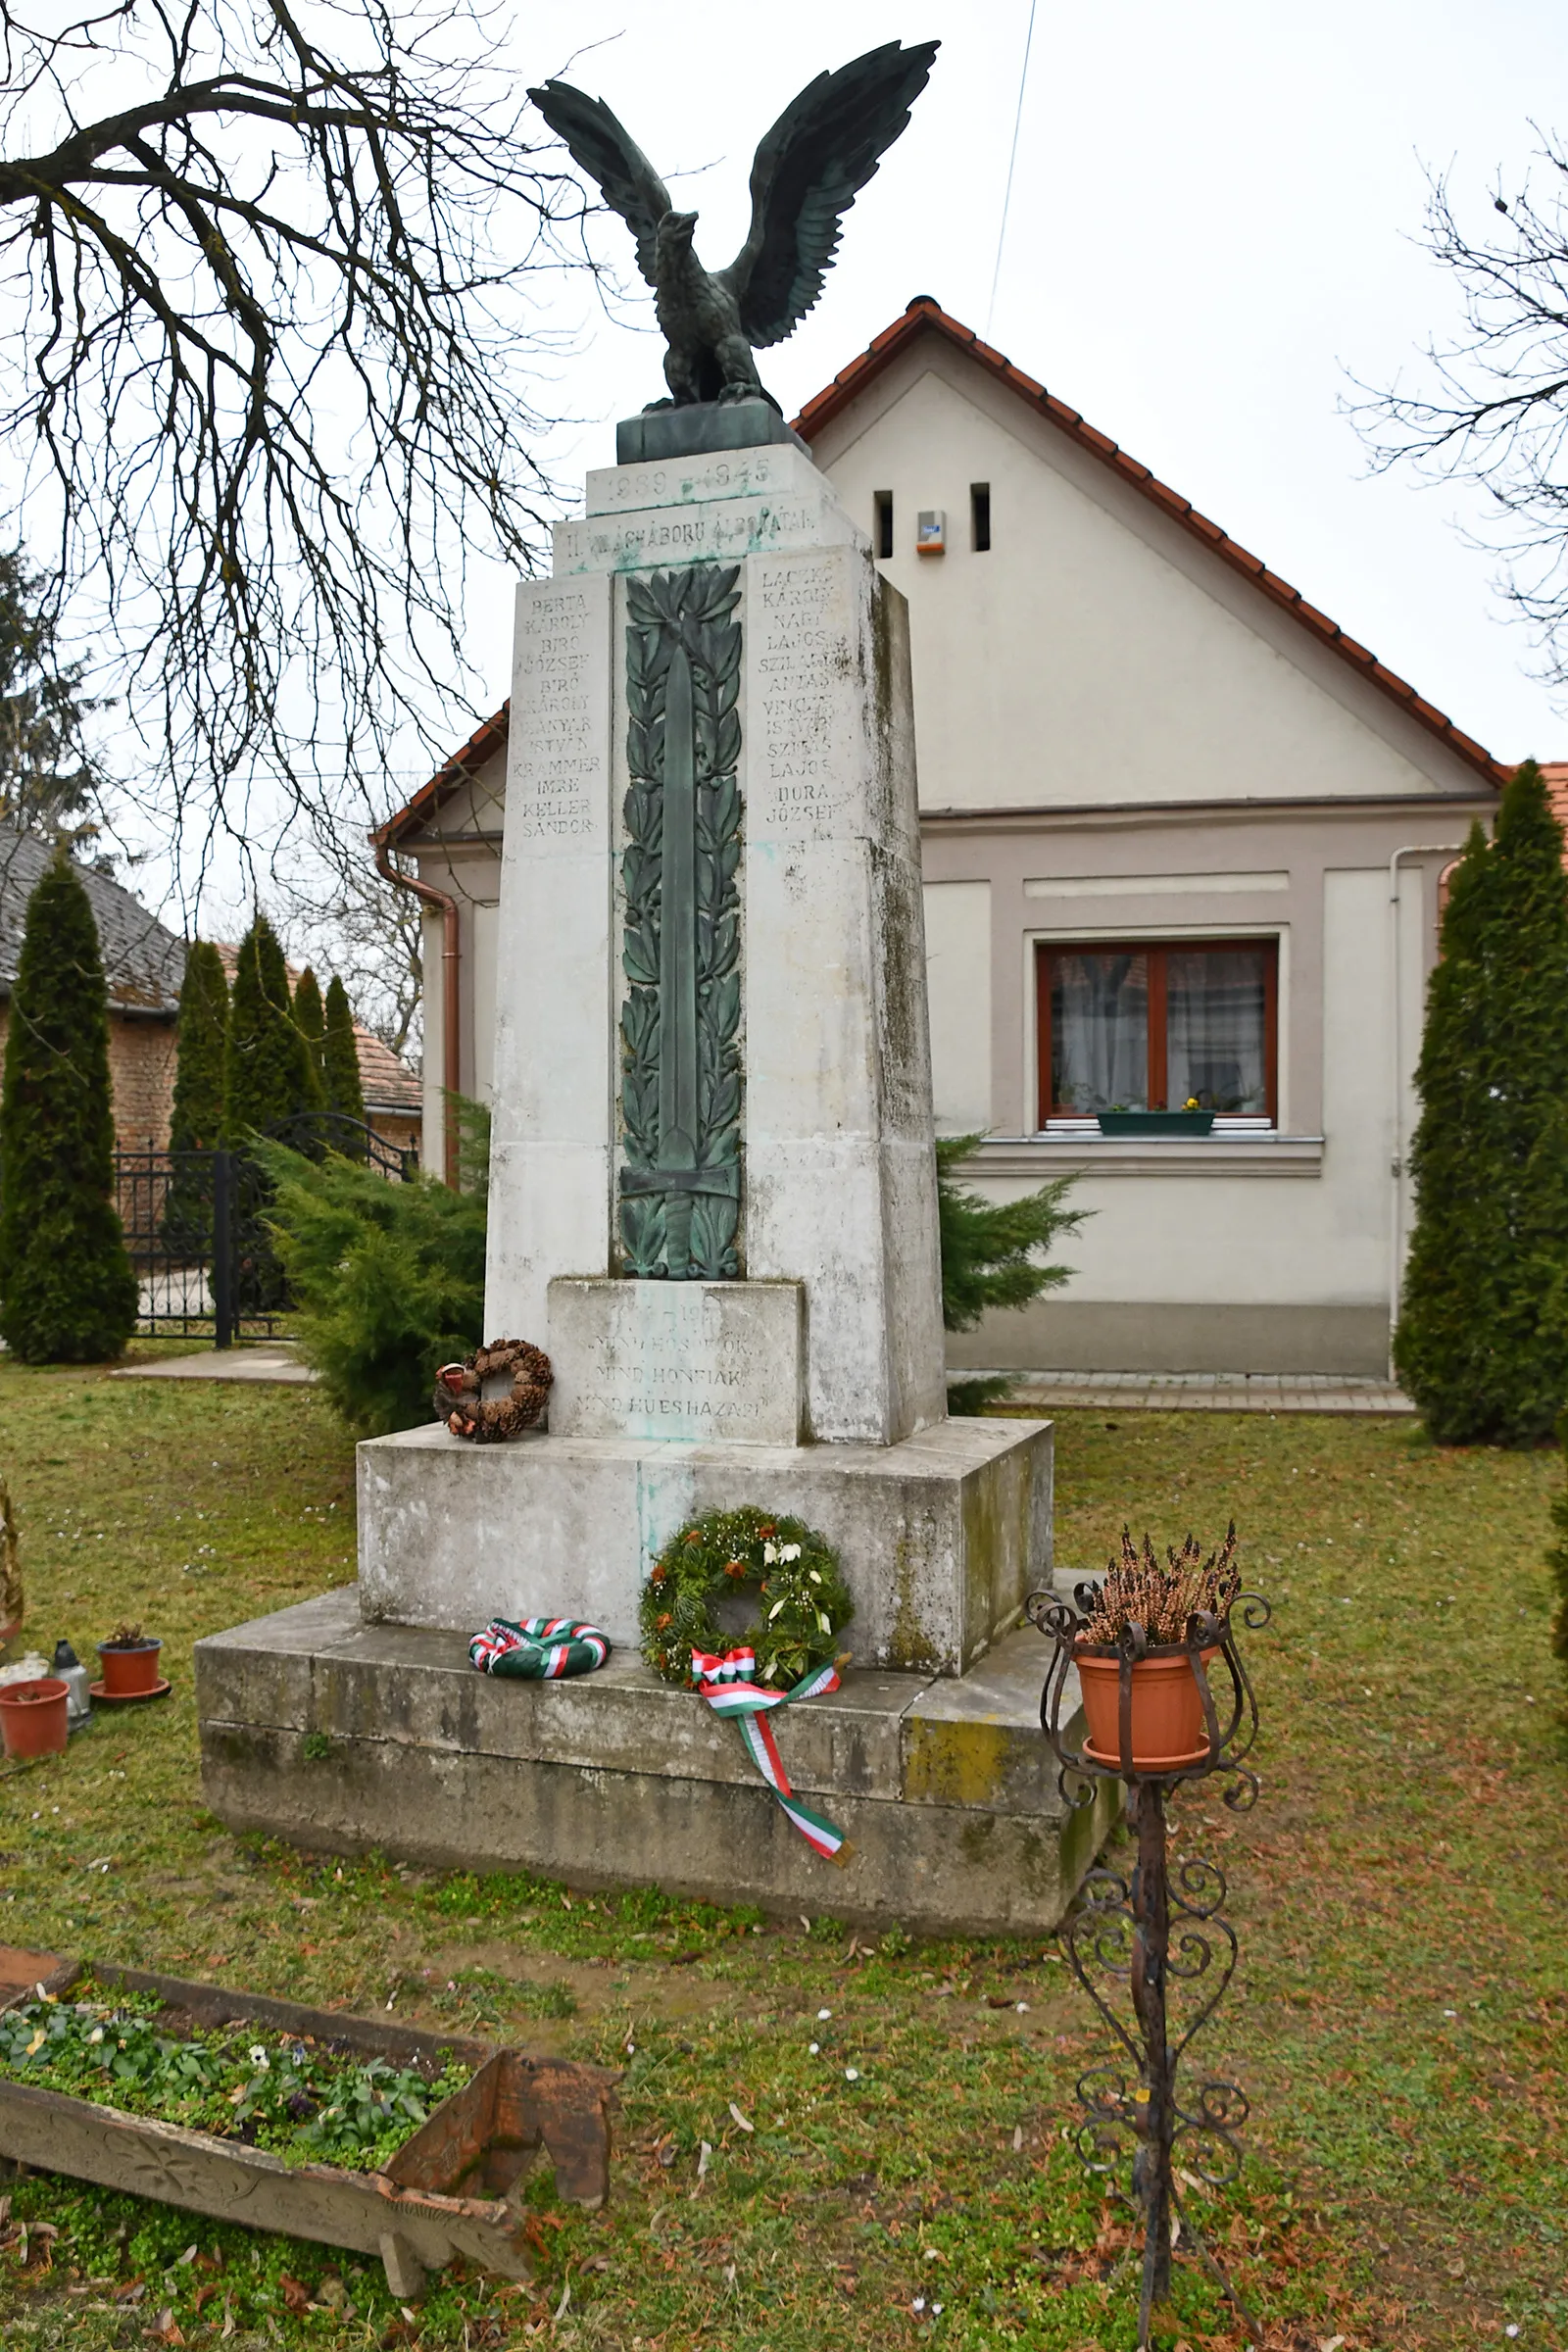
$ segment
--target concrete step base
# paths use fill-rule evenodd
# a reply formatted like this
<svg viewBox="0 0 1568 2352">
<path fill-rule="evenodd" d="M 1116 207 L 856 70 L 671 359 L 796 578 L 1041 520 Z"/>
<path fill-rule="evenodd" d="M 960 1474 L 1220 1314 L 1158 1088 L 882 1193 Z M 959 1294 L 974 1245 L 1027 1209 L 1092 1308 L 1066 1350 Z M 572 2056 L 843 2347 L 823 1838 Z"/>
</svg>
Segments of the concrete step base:
<svg viewBox="0 0 1568 2352">
<path fill-rule="evenodd" d="M 1094 1806 L 1068 1814 L 1037 1715 L 1049 1647 L 1030 1628 L 1009 1634 L 962 1678 L 849 1669 L 840 1691 L 774 1715 L 772 1722 L 793 1787 L 843 1830 L 855 1850 L 838 1868 L 808 1848 L 757 1777 L 737 1732 L 690 1694 L 662 1684 L 627 1650 L 591 1676 L 549 1686 L 487 1678 L 469 1666 L 466 1635 L 433 1628 L 363 1623 L 353 1586 L 199 1642 L 195 1657 L 205 1796 L 224 1823 L 330 1852 L 380 1850 L 420 1864 L 484 1872 L 525 1868 L 584 1886 L 656 1883 L 669 1892 L 788 1912 L 825 1910 L 854 1924 L 901 1923 L 927 1933 L 1038 1933 L 1056 1924 L 1108 1831 L 1120 1796 L 1115 1784 L 1099 1784 Z"/>
</svg>

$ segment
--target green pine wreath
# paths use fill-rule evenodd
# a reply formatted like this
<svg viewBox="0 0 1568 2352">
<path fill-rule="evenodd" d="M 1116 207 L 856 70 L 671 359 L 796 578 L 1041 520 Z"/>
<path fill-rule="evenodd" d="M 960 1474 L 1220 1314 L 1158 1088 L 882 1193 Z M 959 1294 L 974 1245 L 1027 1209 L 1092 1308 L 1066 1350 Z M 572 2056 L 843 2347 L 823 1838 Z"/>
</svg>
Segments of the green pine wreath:
<svg viewBox="0 0 1568 2352">
<path fill-rule="evenodd" d="M 836 1550 L 797 1517 L 746 1507 L 710 1512 L 681 1528 L 656 1559 L 640 1602 L 643 1648 L 647 1663 L 667 1683 L 690 1686 L 693 1648 L 715 1654 L 747 1644 L 756 1652 L 758 1686 L 782 1689 L 841 1655 L 838 1637 L 855 1612 Z M 738 1636 L 722 1629 L 713 1611 L 719 1594 L 760 1580 L 760 1620 Z"/>
</svg>

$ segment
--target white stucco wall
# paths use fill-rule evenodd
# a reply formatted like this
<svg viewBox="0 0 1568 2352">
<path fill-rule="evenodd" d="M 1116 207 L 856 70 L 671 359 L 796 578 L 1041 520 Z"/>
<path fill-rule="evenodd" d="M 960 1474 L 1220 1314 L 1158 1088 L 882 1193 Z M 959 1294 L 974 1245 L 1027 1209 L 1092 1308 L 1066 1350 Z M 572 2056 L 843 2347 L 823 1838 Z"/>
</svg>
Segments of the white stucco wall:
<svg viewBox="0 0 1568 2352">
<path fill-rule="evenodd" d="M 937 1132 L 958 1135 L 986 1132 L 992 1124 L 992 995 L 991 884 L 986 881 L 927 883 L 924 888 L 927 984 L 931 1017 L 931 1058 Z"/>
<path fill-rule="evenodd" d="M 893 493 L 896 552 L 881 567 L 909 600 L 922 808 L 949 808 L 1165 800 L 1431 793 L 1435 776 L 1451 781 L 1455 762 L 1332 652 L 1016 396 L 932 336 L 824 432 L 815 453 L 853 514 L 870 530 L 876 491 Z M 930 507 L 947 510 L 947 553 L 922 559 L 913 552 L 915 513 Z M 970 544 L 970 486 L 990 483 L 992 549 L 975 553 Z"/>
</svg>

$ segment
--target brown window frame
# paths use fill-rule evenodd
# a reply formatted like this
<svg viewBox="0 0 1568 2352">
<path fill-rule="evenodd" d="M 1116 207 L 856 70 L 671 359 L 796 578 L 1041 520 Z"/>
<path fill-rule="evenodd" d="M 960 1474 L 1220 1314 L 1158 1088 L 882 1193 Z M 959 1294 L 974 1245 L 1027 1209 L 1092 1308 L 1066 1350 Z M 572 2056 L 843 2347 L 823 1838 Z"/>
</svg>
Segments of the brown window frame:
<svg viewBox="0 0 1568 2352">
<path fill-rule="evenodd" d="M 1151 1108 L 1166 1108 L 1166 958 L 1169 953 L 1265 951 L 1265 1057 L 1266 1116 L 1271 1125 L 1278 1126 L 1278 984 L 1279 943 L 1278 934 L 1232 938 L 1187 937 L 1156 939 L 1055 939 L 1036 942 L 1037 1078 L 1038 1133 L 1052 1118 L 1087 1116 L 1070 1105 L 1056 1105 L 1052 1099 L 1051 957 L 1076 954 L 1137 954 L 1148 957 L 1149 987 L 1148 1093 Z"/>
</svg>

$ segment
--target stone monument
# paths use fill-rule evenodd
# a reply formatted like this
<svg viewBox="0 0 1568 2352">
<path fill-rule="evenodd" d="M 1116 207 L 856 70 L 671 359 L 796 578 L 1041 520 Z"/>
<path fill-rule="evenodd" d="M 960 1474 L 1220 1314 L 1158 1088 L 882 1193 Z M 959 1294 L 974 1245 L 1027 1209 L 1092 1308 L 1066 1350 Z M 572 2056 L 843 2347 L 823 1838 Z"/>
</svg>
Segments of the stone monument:
<svg viewBox="0 0 1568 2352">
<path fill-rule="evenodd" d="M 555 83 L 536 96 L 637 231 L 669 338 L 672 402 L 620 428 L 620 465 L 588 476 L 585 516 L 557 526 L 553 576 L 518 587 L 501 901 L 486 1328 L 543 1346 L 556 1370 L 547 1429 L 476 1448 L 436 1423 L 360 1446 L 360 1587 L 202 1644 L 199 1668 L 208 1792 L 227 1820 L 483 1867 L 515 1863 L 807 1904 L 856 1916 L 1004 1928 L 1053 1921 L 1093 1851 L 1100 1816 L 1075 1816 L 1068 1840 L 1038 1716 L 1043 1645 L 1017 1623 L 1025 1593 L 1051 1577 L 1052 1431 L 1046 1423 L 947 1418 L 914 751 L 905 603 L 877 574 L 869 544 L 756 381 L 748 340 L 776 339 L 814 298 L 838 233 L 806 204 L 815 247 L 778 214 L 780 177 L 799 213 L 812 167 L 842 212 L 906 116 L 933 51 L 891 45 L 803 92 L 758 153 L 755 231 L 718 303 L 705 299 L 688 225 L 609 111 Z M 792 1713 L 781 1735 L 795 1783 L 832 1805 L 857 1850 L 832 1886 L 697 1699 L 660 1685 L 637 1656 L 639 1598 L 654 1556 L 689 1517 L 745 1504 L 799 1516 L 837 1547 L 856 1605 L 843 1689 Z M 491 1686 L 467 1668 L 465 1638 L 496 1615 L 588 1618 L 616 1644 L 611 1664 L 581 1683 Z M 305 1790 L 299 1745 L 312 1731 L 342 1742 L 340 1773 Z M 778 291 L 786 227 L 796 277 Z"/>
<path fill-rule="evenodd" d="M 852 1648 L 864 1663 L 958 1675 L 1010 1624 L 1050 1560 L 1050 1432 L 1019 1422 L 947 1420 L 914 759 L 905 604 L 877 575 L 868 544 L 800 450 L 777 446 L 590 475 L 585 519 L 559 526 L 554 577 L 518 589 L 503 864 L 486 1330 L 535 1340 L 556 1369 L 547 1433 L 476 1452 L 436 1424 L 361 1448 L 361 1599 L 368 1614 L 408 1624 L 479 1626 L 493 1613 L 583 1616 L 630 1645 L 651 1557 L 691 1515 L 747 1501 L 803 1516 L 840 1548 L 857 1607 Z"/>
</svg>

